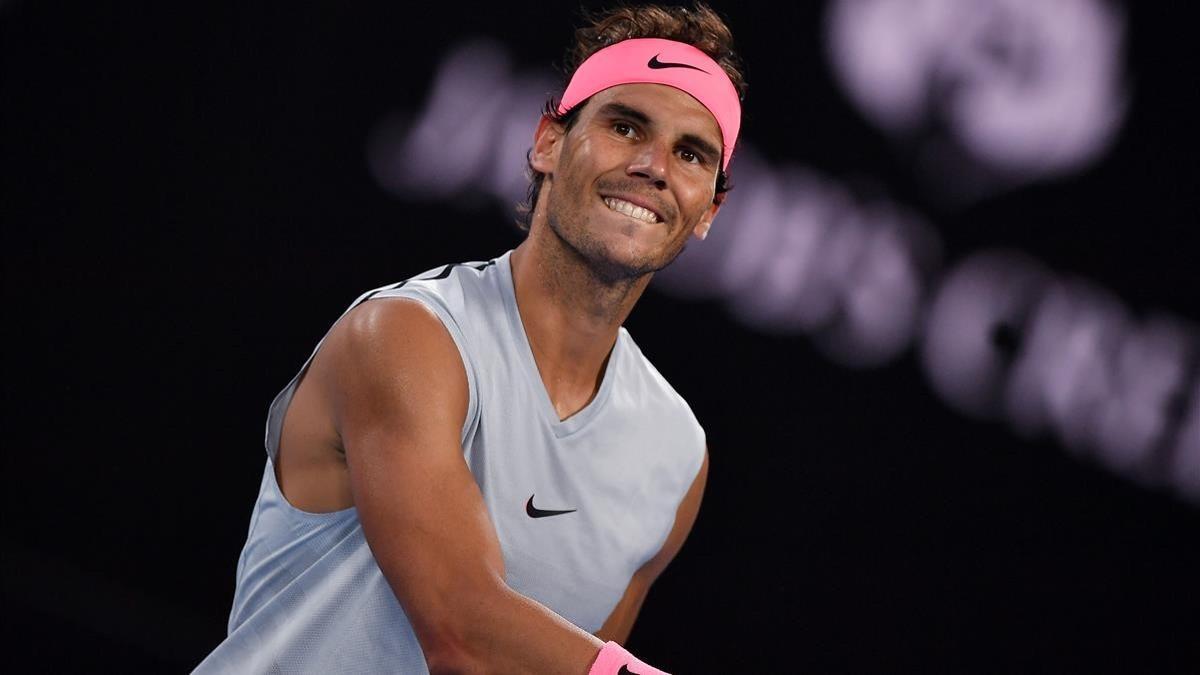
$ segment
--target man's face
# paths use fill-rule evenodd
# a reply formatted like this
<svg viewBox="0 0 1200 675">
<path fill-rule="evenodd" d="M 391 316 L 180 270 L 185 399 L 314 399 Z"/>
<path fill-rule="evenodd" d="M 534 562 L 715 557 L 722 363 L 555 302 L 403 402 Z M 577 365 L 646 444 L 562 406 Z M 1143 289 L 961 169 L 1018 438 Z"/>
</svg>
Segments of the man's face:
<svg viewBox="0 0 1200 675">
<path fill-rule="evenodd" d="M 713 204 L 723 139 L 713 115 L 686 92 L 660 84 L 626 84 L 600 91 L 586 104 L 569 133 L 544 118 L 539 126 L 532 159 L 534 168 L 547 174 L 543 196 L 549 227 L 566 244 L 588 261 L 595 272 L 610 280 L 636 277 L 665 268 L 682 250 L 689 236 L 704 237 L 720 206 Z"/>
</svg>

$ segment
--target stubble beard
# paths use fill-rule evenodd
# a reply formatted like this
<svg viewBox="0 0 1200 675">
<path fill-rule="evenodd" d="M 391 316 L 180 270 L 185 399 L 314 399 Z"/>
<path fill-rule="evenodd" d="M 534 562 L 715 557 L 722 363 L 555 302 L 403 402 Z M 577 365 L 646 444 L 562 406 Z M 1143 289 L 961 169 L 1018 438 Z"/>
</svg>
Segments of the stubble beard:
<svg viewBox="0 0 1200 675">
<path fill-rule="evenodd" d="M 567 222 L 560 216 L 573 210 L 572 206 L 558 203 L 552 190 L 548 196 L 547 224 L 554 236 L 571 257 L 583 264 L 598 282 L 607 286 L 629 285 L 648 274 L 652 274 L 665 268 L 686 249 L 686 243 L 676 251 L 668 252 L 666 259 L 656 259 L 650 256 L 640 256 L 634 260 L 622 259 L 610 253 L 604 241 L 594 236 L 593 229 L 587 219 L 581 215 Z"/>
</svg>

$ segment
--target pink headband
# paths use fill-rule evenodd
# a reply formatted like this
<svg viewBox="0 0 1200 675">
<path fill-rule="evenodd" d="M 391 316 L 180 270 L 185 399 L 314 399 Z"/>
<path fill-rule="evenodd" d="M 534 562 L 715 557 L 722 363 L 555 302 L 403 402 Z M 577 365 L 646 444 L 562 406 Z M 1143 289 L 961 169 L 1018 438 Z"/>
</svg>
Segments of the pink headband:
<svg viewBox="0 0 1200 675">
<path fill-rule="evenodd" d="M 668 85 L 688 93 L 708 109 L 715 118 L 723 136 L 723 169 L 727 169 L 740 127 L 741 108 L 736 89 L 722 68 L 704 52 L 689 44 L 657 38 L 640 38 L 621 41 L 595 52 L 576 70 L 563 96 L 558 111 L 562 115 L 587 98 L 605 89 L 622 84 L 653 83 Z"/>
</svg>

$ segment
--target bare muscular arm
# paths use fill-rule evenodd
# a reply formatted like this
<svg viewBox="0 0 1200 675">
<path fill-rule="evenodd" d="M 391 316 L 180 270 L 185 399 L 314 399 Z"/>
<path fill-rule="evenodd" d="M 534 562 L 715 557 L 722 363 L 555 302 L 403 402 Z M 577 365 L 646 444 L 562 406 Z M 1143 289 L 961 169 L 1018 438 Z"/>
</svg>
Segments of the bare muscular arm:
<svg viewBox="0 0 1200 675">
<path fill-rule="evenodd" d="M 352 495 L 368 543 L 384 575 L 411 621 L 432 673 L 586 673 L 603 643 L 538 603 L 508 588 L 499 542 L 480 493 L 461 452 L 460 434 L 468 406 L 468 385 L 462 361 L 450 335 L 434 313 L 414 300 L 387 298 L 365 302 L 348 313 L 331 331 L 325 346 L 330 359 L 321 384 L 331 402 L 336 427 L 346 453 Z"/>
</svg>

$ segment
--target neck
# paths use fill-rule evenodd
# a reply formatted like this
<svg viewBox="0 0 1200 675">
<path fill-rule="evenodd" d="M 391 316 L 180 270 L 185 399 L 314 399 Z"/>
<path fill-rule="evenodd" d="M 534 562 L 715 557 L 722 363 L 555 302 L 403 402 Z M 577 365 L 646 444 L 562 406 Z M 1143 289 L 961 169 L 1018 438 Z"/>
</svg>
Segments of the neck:
<svg viewBox="0 0 1200 675">
<path fill-rule="evenodd" d="M 543 223 L 535 223 L 532 232 L 510 257 L 517 305 L 542 381 L 562 420 L 588 405 L 598 390 L 619 329 L 640 297 L 652 275 L 613 281 L 600 278 L 579 254 L 564 243 Z"/>
</svg>

